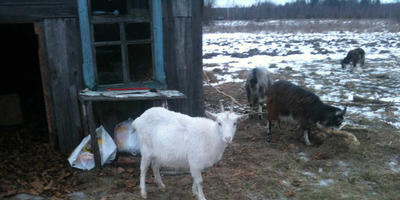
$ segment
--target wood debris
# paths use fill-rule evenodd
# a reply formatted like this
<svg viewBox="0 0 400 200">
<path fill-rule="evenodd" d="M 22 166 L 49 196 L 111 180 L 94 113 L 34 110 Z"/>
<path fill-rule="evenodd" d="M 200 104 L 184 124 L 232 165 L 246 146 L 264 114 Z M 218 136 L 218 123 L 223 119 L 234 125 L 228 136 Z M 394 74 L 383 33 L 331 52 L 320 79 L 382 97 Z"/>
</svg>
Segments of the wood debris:
<svg viewBox="0 0 400 200">
<path fill-rule="evenodd" d="M 316 126 L 322 133 L 323 134 L 318 134 L 323 137 L 320 139 L 324 139 L 324 140 L 329 137 L 336 136 L 342 137 L 344 142 L 348 145 L 353 145 L 357 146 L 361 144 L 360 143 L 356 136 L 353 134 L 349 132 L 341 130 L 336 130 L 328 128 L 325 127 L 318 123 L 317 122 Z"/>
</svg>

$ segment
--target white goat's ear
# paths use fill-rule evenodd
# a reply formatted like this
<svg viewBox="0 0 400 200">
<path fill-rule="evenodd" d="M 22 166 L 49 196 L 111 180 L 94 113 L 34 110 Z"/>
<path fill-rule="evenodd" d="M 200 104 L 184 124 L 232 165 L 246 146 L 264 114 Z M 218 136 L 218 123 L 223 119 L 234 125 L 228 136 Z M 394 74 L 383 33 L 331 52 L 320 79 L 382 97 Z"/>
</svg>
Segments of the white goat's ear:
<svg viewBox="0 0 400 200">
<path fill-rule="evenodd" d="M 247 114 L 243 114 L 245 115 L 241 115 L 237 118 L 239 119 L 237 120 L 241 122 L 246 120 L 247 118 L 248 120 L 249 115 Z"/>
<path fill-rule="evenodd" d="M 216 121 L 217 117 L 217 115 L 213 113 L 206 111 L 205 112 L 206 117 L 207 117 L 215 121 Z"/>
</svg>

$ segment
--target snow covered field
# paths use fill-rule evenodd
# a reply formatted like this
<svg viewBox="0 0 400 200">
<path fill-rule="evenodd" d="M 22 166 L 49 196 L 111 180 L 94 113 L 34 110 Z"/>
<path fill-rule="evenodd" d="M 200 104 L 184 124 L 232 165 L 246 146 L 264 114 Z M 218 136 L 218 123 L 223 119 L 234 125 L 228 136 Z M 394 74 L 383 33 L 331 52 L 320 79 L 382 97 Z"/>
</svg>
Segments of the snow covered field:
<svg viewBox="0 0 400 200">
<path fill-rule="evenodd" d="M 218 81 L 211 83 L 216 86 L 231 82 L 244 82 L 243 71 L 259 66 L 267 67 L 274 75 L 275 79 L 285 79 L 310 89 L 320 96 L 323 101 L 341 107 L 348 105 L 348 115 L 353 116 L 349 123 L 358 123 L 354 116 L 362 116 L 370 120 L 379 120 L 400 129 L 400 32 L 396 31 L 396 27 L 387 21 L 381 20 L 366 21 L 360 20 L 355 23 L 351 21 L 323 20 L 288 20 L 282 21 L 272 20 L 261 22 L 233 21 L 221 21 L 204 28 L 203 39 L 203 65 L 205 71 L 212 71 Z M 358 68 L 351 74 L 349 65 L 346 70 L 341 69 L 340 60 L 344 58 L 348 51 L 357 47 L 362 47 L 366 53 L 366 63 L 363 69 Z M 364 102 L 356 102 L 360 98 Z"/>
</svg>

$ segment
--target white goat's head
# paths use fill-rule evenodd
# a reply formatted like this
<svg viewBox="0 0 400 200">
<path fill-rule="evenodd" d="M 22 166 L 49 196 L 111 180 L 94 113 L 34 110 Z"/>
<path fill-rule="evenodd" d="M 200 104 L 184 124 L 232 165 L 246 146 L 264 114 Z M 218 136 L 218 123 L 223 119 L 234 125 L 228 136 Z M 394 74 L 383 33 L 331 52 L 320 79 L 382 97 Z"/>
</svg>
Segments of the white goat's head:
<svg viewBox="0 0 400 200">
<path fill-rule="evenodd" d="M 219 134 L 223 142 L 227 143 L 227 144 L 231 143 L 236 132 L 237 123 L 246 119 L 247 119 L 248 115 L 239 115 L 233 112 L 233 101 L 231 105 L 230 111 L 224 111 L 224 108 L 221 101 L 220 102 L 220 106 L 221 112 L 216 114 L 206 111 L 206 113 L 205 113 L 207 117 L 213 120 L 217 123 L 218 131 Z"/>
</svg>

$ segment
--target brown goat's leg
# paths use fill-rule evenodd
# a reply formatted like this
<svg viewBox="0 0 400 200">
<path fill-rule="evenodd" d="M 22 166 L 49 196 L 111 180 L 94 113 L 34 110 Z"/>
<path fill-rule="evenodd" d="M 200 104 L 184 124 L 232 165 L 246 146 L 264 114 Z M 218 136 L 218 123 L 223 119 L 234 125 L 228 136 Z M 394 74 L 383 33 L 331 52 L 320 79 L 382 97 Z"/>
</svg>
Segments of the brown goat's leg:
<svg viewBox="0 0 400 200">
<path fill-rule="evenodd" d="M 250 104 L 250 110 L 249 117 L 250 119 L 254 119 L 253 106 L 254 105 Z"/>
</svg>

